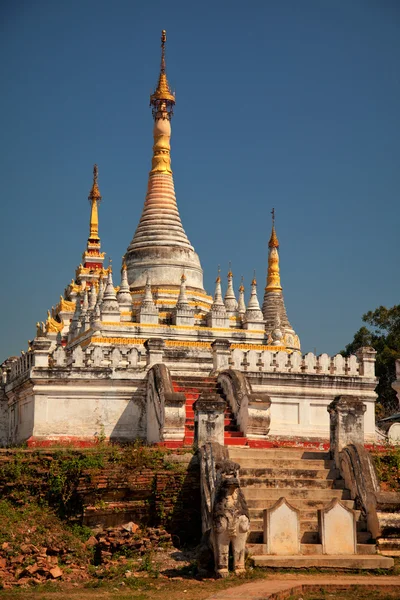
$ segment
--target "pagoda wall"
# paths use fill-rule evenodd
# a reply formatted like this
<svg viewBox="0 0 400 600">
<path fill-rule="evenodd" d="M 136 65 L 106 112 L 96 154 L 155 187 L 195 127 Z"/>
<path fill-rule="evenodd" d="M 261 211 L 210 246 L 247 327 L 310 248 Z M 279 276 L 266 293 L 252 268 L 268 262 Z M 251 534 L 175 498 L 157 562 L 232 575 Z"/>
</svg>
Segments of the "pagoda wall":
<svg viewBox="0 0 400 600">
<path fill-rule="evenodd" d="M 267 393 L 271 400 L 270 412 L 271 416 L 269 438 L 300 439 L 314 439 L 329 442 L 329 415 L 326 407 L 339 395 L 349 395 L 358 397 L 366 406 L 366 411 L 364 415 L 364 430 L 365 442 L 372 444 L 375 440 L 375 407 L 376 395 L 375 391 L 376 381 L 367 378 L 351 376 L 345 377 L 309 374 L 300 375 L 285 373 L 264 373 L 260 375 L 253 373 L 248 375 L 254 393 Z"/>
<path fill-rule="evenodd" d="M 82 445 L 90 445 L 102 439 L 129 441 L 139 438 L 145 438 L 146 430 L 145 389 L 142 381 L 99 379 L 100 373 L 87 373 L 85 377 L 76 377 L 72 371 L 64 372 L 64 378 L 54 382 L 51 371 L 46 373 L 42 370 L 39 382 L 35 377 L 36 373 L 32 373 L 33 379 L 26 383 L 23 390 L 18 387 L 9 395 L 7 445 L 27 442 L 29 446 L 46 442 L 77 442 Z"/>
<path fill-rule="evenodd" d="M 8 444 L 27 442 L 32 444 L 48 440 L 91 442 L 104 438 L 127 441 L 146 437 L 146 389 L 147 373 L 153 364 L 163 362 L 174 376 L 205 376 L 231 367 L 246 374 L 255 393 L 267 393 L 271 398 L 271 426 L 268 438 L 329 439 L 329 423 L 327 407 L 337 395 L 350 395 L 360 397 L 366 406 L 365 421 L 365 440 L 372 443 L 375 439 L 375 419 L 374 414 L 376 378 L 374 372 L 374 355 L 367 349 L 349 357 L 293 353 L 238 344 L 231 348 L 228 339 L 223 343 L 164 340 L 156 339 L 157 343 L 145 344 L 145 340 L 135 340 L 137 345 L 127 344 L 123 338 L 109 340 L 102 338 L 101 344 L 93 343 L 83 348 L 79 345 L 69 351 L 59 347 L 47 357 L 40 355 L 40 365 L 37 367 L 36 351 L 32 352 L 34 360 L 18 359 L 4 375 L 4 392 L 8 400 Z M 4 424 L 4 407 L 7 403 L 4 399 L 1 405 Z"/>
</svg>

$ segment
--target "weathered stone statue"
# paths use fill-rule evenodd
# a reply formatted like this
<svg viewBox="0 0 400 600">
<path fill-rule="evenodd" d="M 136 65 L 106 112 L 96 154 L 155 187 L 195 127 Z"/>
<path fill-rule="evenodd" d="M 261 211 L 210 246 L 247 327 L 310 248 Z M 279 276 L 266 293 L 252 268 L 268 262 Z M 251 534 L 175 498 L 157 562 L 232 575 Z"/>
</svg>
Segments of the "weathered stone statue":
<svg viewBox="0 0 400 600">
<path fill-rule="evenodd" d="M 245 545 L 250 526 L 249 512 L 240 486 L 238 474 L 240 465 L 229 460 L 224 460 L 216 464 L 216 475 L 215 498 L 212 513 L 212 520 L 211 541 L 214 552 L 216 574 L 221 577 L 228 577 L 229 547 L 232 543 L 233 557 L 233 565 L 235 573 L 239 574 L 245 571 Z"/>
</svg>

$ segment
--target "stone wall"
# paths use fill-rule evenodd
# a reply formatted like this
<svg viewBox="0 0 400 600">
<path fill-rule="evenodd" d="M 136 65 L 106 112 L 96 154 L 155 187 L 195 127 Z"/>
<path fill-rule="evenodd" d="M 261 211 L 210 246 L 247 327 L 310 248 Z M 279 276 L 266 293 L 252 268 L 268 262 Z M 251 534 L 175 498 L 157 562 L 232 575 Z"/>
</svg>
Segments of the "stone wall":
<svg viewBox="0 0 400 600">
<path fill-rule="evenodd" d="M 4 498 L 27 501 L 40 498 L 45 499 L 67 518 L 80 521 L 90 527 L 103 526 L 115 526 L 131 521 L 144 526 L 162 525 L 175 537 L 178 544 L 199 542 L 201 532 L 200 479 L 198 458 L 188 453 L 157 448 L 114 448 L 100 445 L 97 449 L 83 450 L 0 450 L 0 495 Z"/>
</svg>

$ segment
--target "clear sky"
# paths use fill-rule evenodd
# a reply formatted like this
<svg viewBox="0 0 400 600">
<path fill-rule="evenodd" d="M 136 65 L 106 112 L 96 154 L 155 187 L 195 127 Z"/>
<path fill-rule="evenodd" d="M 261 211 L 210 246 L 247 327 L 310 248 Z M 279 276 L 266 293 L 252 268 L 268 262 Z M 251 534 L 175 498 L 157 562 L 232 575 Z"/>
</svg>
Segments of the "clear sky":
<svg viewBox="0 0 400 600">
<path fill-rule="evenodd" d="M 400 2 L 396 0 L 225 0 L 214 1 L 48 0 L 3 0 L 0 4 L 0 83 L 0 190 L 2 201 L 0 238 L 2 263 L 0 359 L 19 352 L 35 334 L 35 322 L 43 319 L 73 276 L 88 237 L 89 206 L 87 198 L 91 184 L 93 163 L 97 162 L 103 202 L 99 210 L 102 246 L 117 268 L 139 221 L 145 195 L 152 148 L 152 116 L 147 102 L 159 76 L 160 30 L 167 29 L 167 74 L 178 98 L 172 125 L 172 164 L 182 223 L 203 264 L 206 290 L 212 294 L 218 263 L 225 276 L 231 259 L 237 290 L 242 273 L 248 288 L 255 268 L 261 301 L 265 283 L 271 207 L 275 207 L 281 259 L 281 273 L 289 319 L 300 336 L 303 351 L 336 353 L 347 344 L 361 324 L 361 314 L 382 304 L 388 306 L 400 303 L 399 253 L 400 181 Z"/>
</svg>

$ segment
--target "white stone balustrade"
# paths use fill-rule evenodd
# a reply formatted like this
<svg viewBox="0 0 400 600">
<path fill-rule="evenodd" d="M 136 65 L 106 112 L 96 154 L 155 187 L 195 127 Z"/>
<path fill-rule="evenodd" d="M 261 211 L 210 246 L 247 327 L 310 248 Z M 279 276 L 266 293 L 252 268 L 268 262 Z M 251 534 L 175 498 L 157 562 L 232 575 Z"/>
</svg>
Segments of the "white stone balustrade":
<svg viewBox="0 0 400 600">
<path fill-rule="evenodd" d="M 27 352 L 20 357 L 12 363 L 10 371 L 10 377 L 9 375 L 10 380 L 17 378 L 31 369 L 33 365 L 33 352 Z"/>
<path fill-rule="evenodd" d="M 240 348 L 233 348 L 231 352 L 229 366 L 234 369 L 249 373 L 264 372 L 301 373 L 311 375 L 344 376 L 359 377 L 374 377 L 375 352 L 367 354 L 360 351 L 355 355 L 344 357 L 339 354 L 331 357 L 325 353 L 318 356 L 310 352 L 303 356 L 296 352 L 290 353 L 283 351 L 273 352 L 269 350 L 244 350 Z"/>
</svg>

